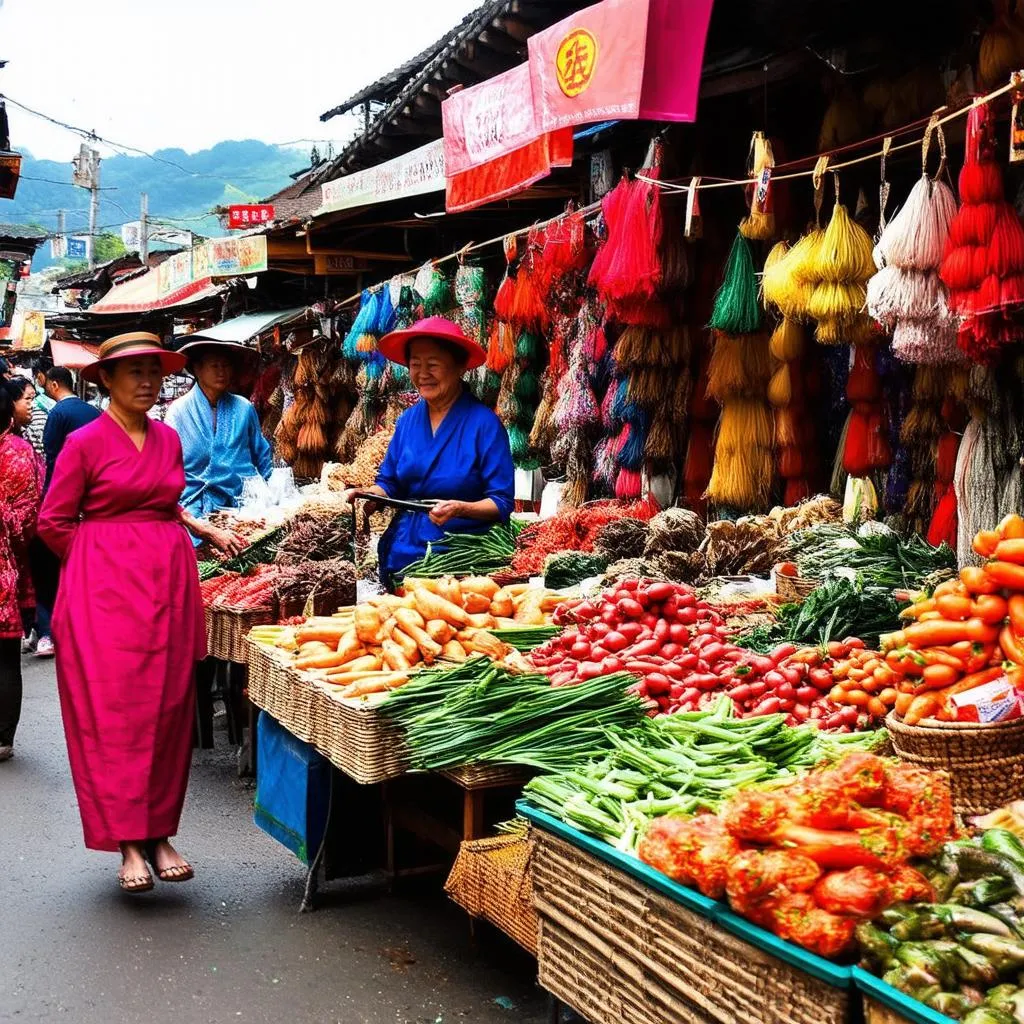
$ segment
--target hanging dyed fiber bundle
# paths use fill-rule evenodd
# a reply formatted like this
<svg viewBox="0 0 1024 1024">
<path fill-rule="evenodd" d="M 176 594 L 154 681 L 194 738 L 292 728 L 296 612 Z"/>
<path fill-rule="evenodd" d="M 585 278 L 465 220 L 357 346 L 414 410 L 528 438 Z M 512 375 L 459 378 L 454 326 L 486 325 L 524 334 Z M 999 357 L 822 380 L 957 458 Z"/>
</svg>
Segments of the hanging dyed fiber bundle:
<svg viewBox="0 0 1024 1024">
<path fill-rule="evenodd" d="M 843 469 L 853 478 L 864 478 L 888 468 L 892 460 L 886 427 L 884 403 L 882 398 L 881 381 L 877 372 L 875 346 L 861 345 L 853 349 L 853 363 L 847 382 L 847 398 L 852 408 L 843 449 Z"/>
<path fill-rule="evenodd" d="M 377 302 L 374 292 L 369 289 L 364 289 L 361 296 L 360 307 L 343 341 L 342 348 L 345 358 L 355 361 L 361 359 L 359 343 L 362 336 L 367 333 L 376 316 L 376 308 Z M 375 339 L 373 345 L 375 348 Z"/>
<path fill-rule="evenodd" d="M 938 130 L 942 159 L 934 178 L 929 176 L 926 169 L 911 191 L 905 204 L 885 227 L 873 254 L 880 271 L 869 281 L 867 291 L 868 310 L 893 336 L 893 353 L 904 362 L 945 364 L 956 362 L 961 358 L 956 342 L 957 324 L 949 309 L 948 293 L 938 273 L 956 211 L 956 200 L 951 190 L 940 178 L 945 161 L 945 143 L 939 126 Z M 923 157 L 926 161 L 931 129 L 925 136 Z"/>
<path fill-rule="evenodd" d="M 1002 175 L 997 159 L 994 119 L 988 104 L 975 103 L 968 114 L 964 164 L 959 179 L 961 207 L 951 223 L 940 273 L 941 279 L 949 290 L 949 309 L 960 318 L 958 345 L 972 361 L 990 361 L 994 359 L 1001 345 L 1013 340 L 1016 335 L 1009 316 L 1024 303 L 1024 230 L 1013 208 L 1005 199 Z"/>
<path fill-rule="evenodd" d="M 867 283 L 875 271 L 870 236 L 851 218 L 847 209 L 837 198 L 830 221 L 807 268 L 807 276 L 814 286 L 807 305 L 808 314 L 817 321 L 816 339 L 823 344 L 837 344 L 848 341 L 858 343 L 869 340 L 872 334 L 870 321 L 862 311 L 865 305 Z"/>
<path fill-rule="evenodd" d="M 723 282 L 716 295 L 713 312 L 709 326 L 713 329 L 732 335 L 750 334 L 758 330 L 761 324 L 761 311 L 758 300 L 758 286 L 749 244 L 743 234 L 738 233 L 733 243 L 726 266 Z"/>
<path fill-rule="evenodd" d="M 771 141 L 761 132 L 757 131 L 753 136 L 751 144 L 752 163 L 750 169 L 750 175 L 755 181 L 751 189 L 749 216 L 740 223 L 739 231 L 745 238 L 762 241 L 771 239 L 775 234 L 775 219 L 770 175 L 776 165 Z"/>
</svg>

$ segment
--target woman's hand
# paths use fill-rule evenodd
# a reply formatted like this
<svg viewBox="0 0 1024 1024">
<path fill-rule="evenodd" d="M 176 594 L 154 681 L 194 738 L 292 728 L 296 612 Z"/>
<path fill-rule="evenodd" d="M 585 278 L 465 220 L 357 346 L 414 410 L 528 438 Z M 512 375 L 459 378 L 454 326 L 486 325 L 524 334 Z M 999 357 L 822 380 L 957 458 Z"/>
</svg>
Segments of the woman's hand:
<svg viewBox="0 0 1024 1024">
<path fill-rule="evenodd" d="M 345 503 L 354 506 L 358 496 L 369 494 L 379 494 L 386 497 L 386 495 L 382 488 L 375 485 L 371 487 L 361 488 L 349 488 L 343 494 L 343 499 Z M 367 516 L 377 511 L 379 507 L 377 503 L 372 501 L 365 501 L 365 509 Z"/>
<path fill-rule="evenodd" d="M 229 558 L 237 556 L 248 546 L 248 542 L 239 535 L 231 531 L 219 529 L 214 527 L 209 527 L 204 538 L 216 549 Z"/>
<path fill-rule="evenodd" d="M 442 527 L 450 520 L 456 518 L 467 518 L 467 502 L 448 500 L 439 503 L 433 507 L 429 513 L 429 518 L 435 526 Z"/>
</svg>

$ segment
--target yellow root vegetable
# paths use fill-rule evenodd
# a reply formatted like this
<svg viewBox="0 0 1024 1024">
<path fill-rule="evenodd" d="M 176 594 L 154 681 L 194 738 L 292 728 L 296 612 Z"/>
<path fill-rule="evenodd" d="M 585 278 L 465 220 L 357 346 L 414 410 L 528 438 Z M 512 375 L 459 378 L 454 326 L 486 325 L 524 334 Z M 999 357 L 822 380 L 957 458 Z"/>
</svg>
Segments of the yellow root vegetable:
<svg viewBox="0 0 1024 1024">
<path fill-rule="evenodd" d="M 467 613 L 462 607 L 440 596 L 421 590 L 417 590 L 413 593 L 417 609 L 425 620 L 441 619 L 455 626 L 464 627 L 468 621 Z"/>
</svg>

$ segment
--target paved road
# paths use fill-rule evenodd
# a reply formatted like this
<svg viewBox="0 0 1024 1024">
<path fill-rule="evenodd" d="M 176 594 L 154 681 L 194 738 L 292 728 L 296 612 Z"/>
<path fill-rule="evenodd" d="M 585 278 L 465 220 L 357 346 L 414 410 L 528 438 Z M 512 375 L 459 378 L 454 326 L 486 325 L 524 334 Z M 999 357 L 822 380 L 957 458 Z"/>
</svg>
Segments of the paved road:
<svg viewBox="0 0 1024 1024">
<path fill-rule="evenodd" d="M 116 888 L 117 857 L 84 850 L 61 730 L 52 664 L 27 660 L 26 697 L 15 760 L 0 766 L 0 1021 L 112 1024 L 134 1020 L 157 1024 L 541 1024 L 544 1001 L 534 984 L 535 965 L 502 936 L 484 936 L 477 952 L 471 951 L 465 917 L 440 894 L 401 895 L 351 902 L 335 899 L 312 914 L 296 914 L 304 880 L 299 862 L 251 824 L 251 792 L 235 778 L 231 753 L 225 749 L 196 754 L 180 844 L 197 868 L 197 881 L 139 897 L 124 897 Z"/>
</svg>

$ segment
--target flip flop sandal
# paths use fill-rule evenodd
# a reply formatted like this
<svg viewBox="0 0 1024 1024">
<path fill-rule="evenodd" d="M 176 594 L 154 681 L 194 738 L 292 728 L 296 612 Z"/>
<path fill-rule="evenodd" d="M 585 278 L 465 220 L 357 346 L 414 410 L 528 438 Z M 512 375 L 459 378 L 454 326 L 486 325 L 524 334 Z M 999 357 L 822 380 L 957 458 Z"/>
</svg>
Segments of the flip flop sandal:
<svg viewBox="0 0 1024 1024">
<path fill-rule="evenodd" d="M 151 891 L 154 887 L 154 881 L 151 875 L 127 877 L 119 874 L 118 879 L 119 885 L 122 891 L 129 894 L 139 894 Z"/>
<path fill-rule="evenodd" d="M 147 847 L 147 859 L 162 882 L 171 883 L 185 882 L 194 879 L 194 869 L 187 861 L 182 864 L 162 869 L 157 867 L 155 853 L 155 845 Z"/>
</svg>

